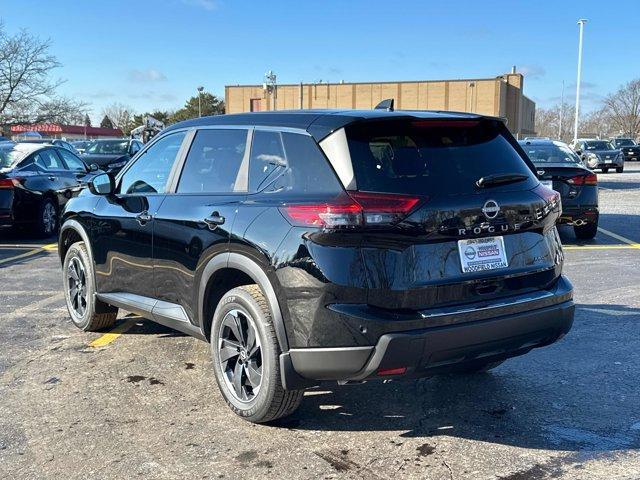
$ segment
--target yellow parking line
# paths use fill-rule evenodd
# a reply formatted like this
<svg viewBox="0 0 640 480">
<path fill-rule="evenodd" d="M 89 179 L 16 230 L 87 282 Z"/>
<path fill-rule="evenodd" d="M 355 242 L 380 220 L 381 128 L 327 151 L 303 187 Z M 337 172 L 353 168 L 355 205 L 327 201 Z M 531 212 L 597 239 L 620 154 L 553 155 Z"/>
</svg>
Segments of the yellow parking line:
<svg viewBox="0 0 640 480">
<path fill-rule="evenodd" d="M 635 248 L 640 249 L 640 244 L 624 237 L 613 232 L 604 229 L 600 227 L 597 228 L 600 232 L 624 243 L 631 246 L 631 248 Z"/>
<path fill-rule="evenodd" d="M 35 255 L 43 251 L 53 251 L 58 249 L 57 244 L 51 243 L 52 244 L 43 245 L 18 255 L 7 258 L 0 260 L 0 265 L 17 260 Z M 24 247 L 17 247 L 20 248 L 26 248 Z"/>
<path fill-rule="evenodd" d="M 115 340 L 122 334 L 129 330 L 135 323 L 135 320 L 128 320 L 118 325 L 109 332 L 103 335 L 89 344 L 90 347 L 103 347 L 111 343 Z"/>
</svg>

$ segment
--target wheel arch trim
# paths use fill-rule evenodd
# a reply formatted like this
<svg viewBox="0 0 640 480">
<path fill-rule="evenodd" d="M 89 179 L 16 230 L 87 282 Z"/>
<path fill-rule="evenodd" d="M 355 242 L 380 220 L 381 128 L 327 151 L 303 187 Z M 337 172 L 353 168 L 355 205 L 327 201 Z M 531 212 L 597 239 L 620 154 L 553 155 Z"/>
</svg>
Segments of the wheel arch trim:
<svg viewBox="0 0 640 480">
<path fill-rule="evenodd" d="M 263 269 L 258 263 L 246 256 L 235 252 L 226 252 L 215 257 L 205 266 L 199 288 L 198 303 L 198 309 L 200 320 L 200 324 L 203 325 L 205 320 L 205 297 L 208 283 L 212 276 L 219 270 L 225 268 L 231 268 L 239 270 L 251 277 L 260 288 L 266 297 L 270 308 L 277 338 L 281 351 L 285 352 L 289 350 L 289 346 L 283 319 L 279 303 L 274 289 L 267 275 Z"/>
<path fill-rule="evenodd" d="M 92 247 L 89 237 L 83 225 L 76 220 L 68 219 L 61 225 L 58 240 L 58 250 L 60 257 L 61 263 L 64 263 L 64 257 L 62 256 L 63 246 L 65 235 L 64 235 L 67 230 L 73 230 L 81 237 L 87 249 L 91 262 L 94 262 Z M 95 265 L 92 265 L 93 279 L 94 285 L 98 286 L 95 279 Z"/>
</svg>

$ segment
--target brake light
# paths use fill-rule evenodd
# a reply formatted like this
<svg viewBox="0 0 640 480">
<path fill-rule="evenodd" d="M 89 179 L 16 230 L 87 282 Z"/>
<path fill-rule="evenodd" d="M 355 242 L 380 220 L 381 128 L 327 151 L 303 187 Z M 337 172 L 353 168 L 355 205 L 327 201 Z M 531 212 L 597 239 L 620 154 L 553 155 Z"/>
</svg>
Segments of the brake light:
<svg viewBox="0 0 640 480">
<path fill-rule="evenodd" d="M 382 226 L 396 223 L 408 215 L 413 208 L 418 204 L 421 198 L 404 195 L 375 193 L 365 192 L 349 192 L 348 197 L 329 203 L 286 206 L 280 209 L 294 225 L 332 228 L 368 226 Z"/>
<path fill-rule="evenodd" d="M 567 180 L 567 183 L 578 186 L 589 185 L 593 186 L 597 185 L 597 175 L 592 173 L 591 174 L 576 176 L 571 178 Z"/>
<path fill-rule="evenodd" d="M 19 180 L 14 178 L 8 178 L 6 179 L 0 179 L 0 189 L 12 189 L 20 184 Z"/>
<path fill-rule="evenodd" d="M 471 128 L 477 126 L 480 122 L 476 120 L 426 120 L 422 121 L 417 121 L 411 122 L 411 126 L 415 127 L 448 128 Z"/>
</svg>

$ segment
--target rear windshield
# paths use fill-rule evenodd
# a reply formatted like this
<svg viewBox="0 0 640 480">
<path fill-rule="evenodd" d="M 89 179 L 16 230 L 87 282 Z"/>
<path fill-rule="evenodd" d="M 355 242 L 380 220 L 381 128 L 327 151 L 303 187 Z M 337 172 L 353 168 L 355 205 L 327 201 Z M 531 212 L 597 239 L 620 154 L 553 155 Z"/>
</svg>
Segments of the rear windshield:
<svg viewBox="0 0 640 480">
<path fill-rule="evenodd" d="M 555 145 L 533 145 L 521 144 L 522 147 L 531 161 L 535 164 L 542 163 L 562 163 L 566 162 L 571 163 L 579 163 L 580 159 L 574 152 L 567 147 Z"/>
<path fill-rule="evenodd" d="M 34 146 L 22 144 L 15 144 L 8 142 L 0 144 L 0 168 L 9 168 L 14 166 L 19 162 L 24 159 L 27 155 L 35 150 Z"/>
<path fill-rule="evenodd" d="M 629 139 L 616 139 L 615 141 L 614 139 L 614 144 L 619 147 L 622 146 L 635 146 L 635 142 L 633 140 Z"/>
<path fill-rule="evenodd" d="M 518 183 L 516 188 L 532 188 L 533 175 L 528 166 L 502 133 L 502 128 L 497 121 L 457 121 L 408 121 L 364 122 L 346 127 L 348 143 L 358 189 L 364 191 L 433 195 L 438 194 L 449 195 L 477 192 L 476 182 L 483 176 L 510 173 L 530 175 L 530 180 Z"/>
</svg>

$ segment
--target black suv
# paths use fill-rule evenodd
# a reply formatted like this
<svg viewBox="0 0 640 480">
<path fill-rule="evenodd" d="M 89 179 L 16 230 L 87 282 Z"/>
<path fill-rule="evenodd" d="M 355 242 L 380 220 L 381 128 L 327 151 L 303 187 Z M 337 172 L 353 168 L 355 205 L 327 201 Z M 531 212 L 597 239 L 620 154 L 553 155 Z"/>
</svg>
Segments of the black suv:
<svg viewBox="0 0 640 480">
<path fill-rule="evenodd" d="M 630 138 L 625 138 L 617 137 L 611 139 L 611 143 L 614 148 L 620 149 L 624 156 L 626 161 L 640 161 L 640 146 L 636 144 L 634 140 Z"/>
<path fill-rule="evenodd" d="M 116 177 L 104 173 L 90 182 L 90 191 L 69 202 L 65 210 L 59 245 L 68 310 L 74 323 L 83 330 L 100 330 L 115 323 L 118 307 L 210 342 L 216 380 L 231 410 L 251 421 L 266 422 L 292 413 L 300 403 L 304 389 L 324 381 L 355 382 L 373 379 L 416 378 L 447 372 L 482 372 L 511 357 L 554 342 L 570 331 L 574 310 L 571 284 L 562 274 L 563 252 L 555 224 L 561 210 L 559 194 L 541 185 L 527 156 L 499 119 L 447 112 L 329 111 L 301 111 L 214 116 L 174 124 L 149 143 Z"/>
</svg>

